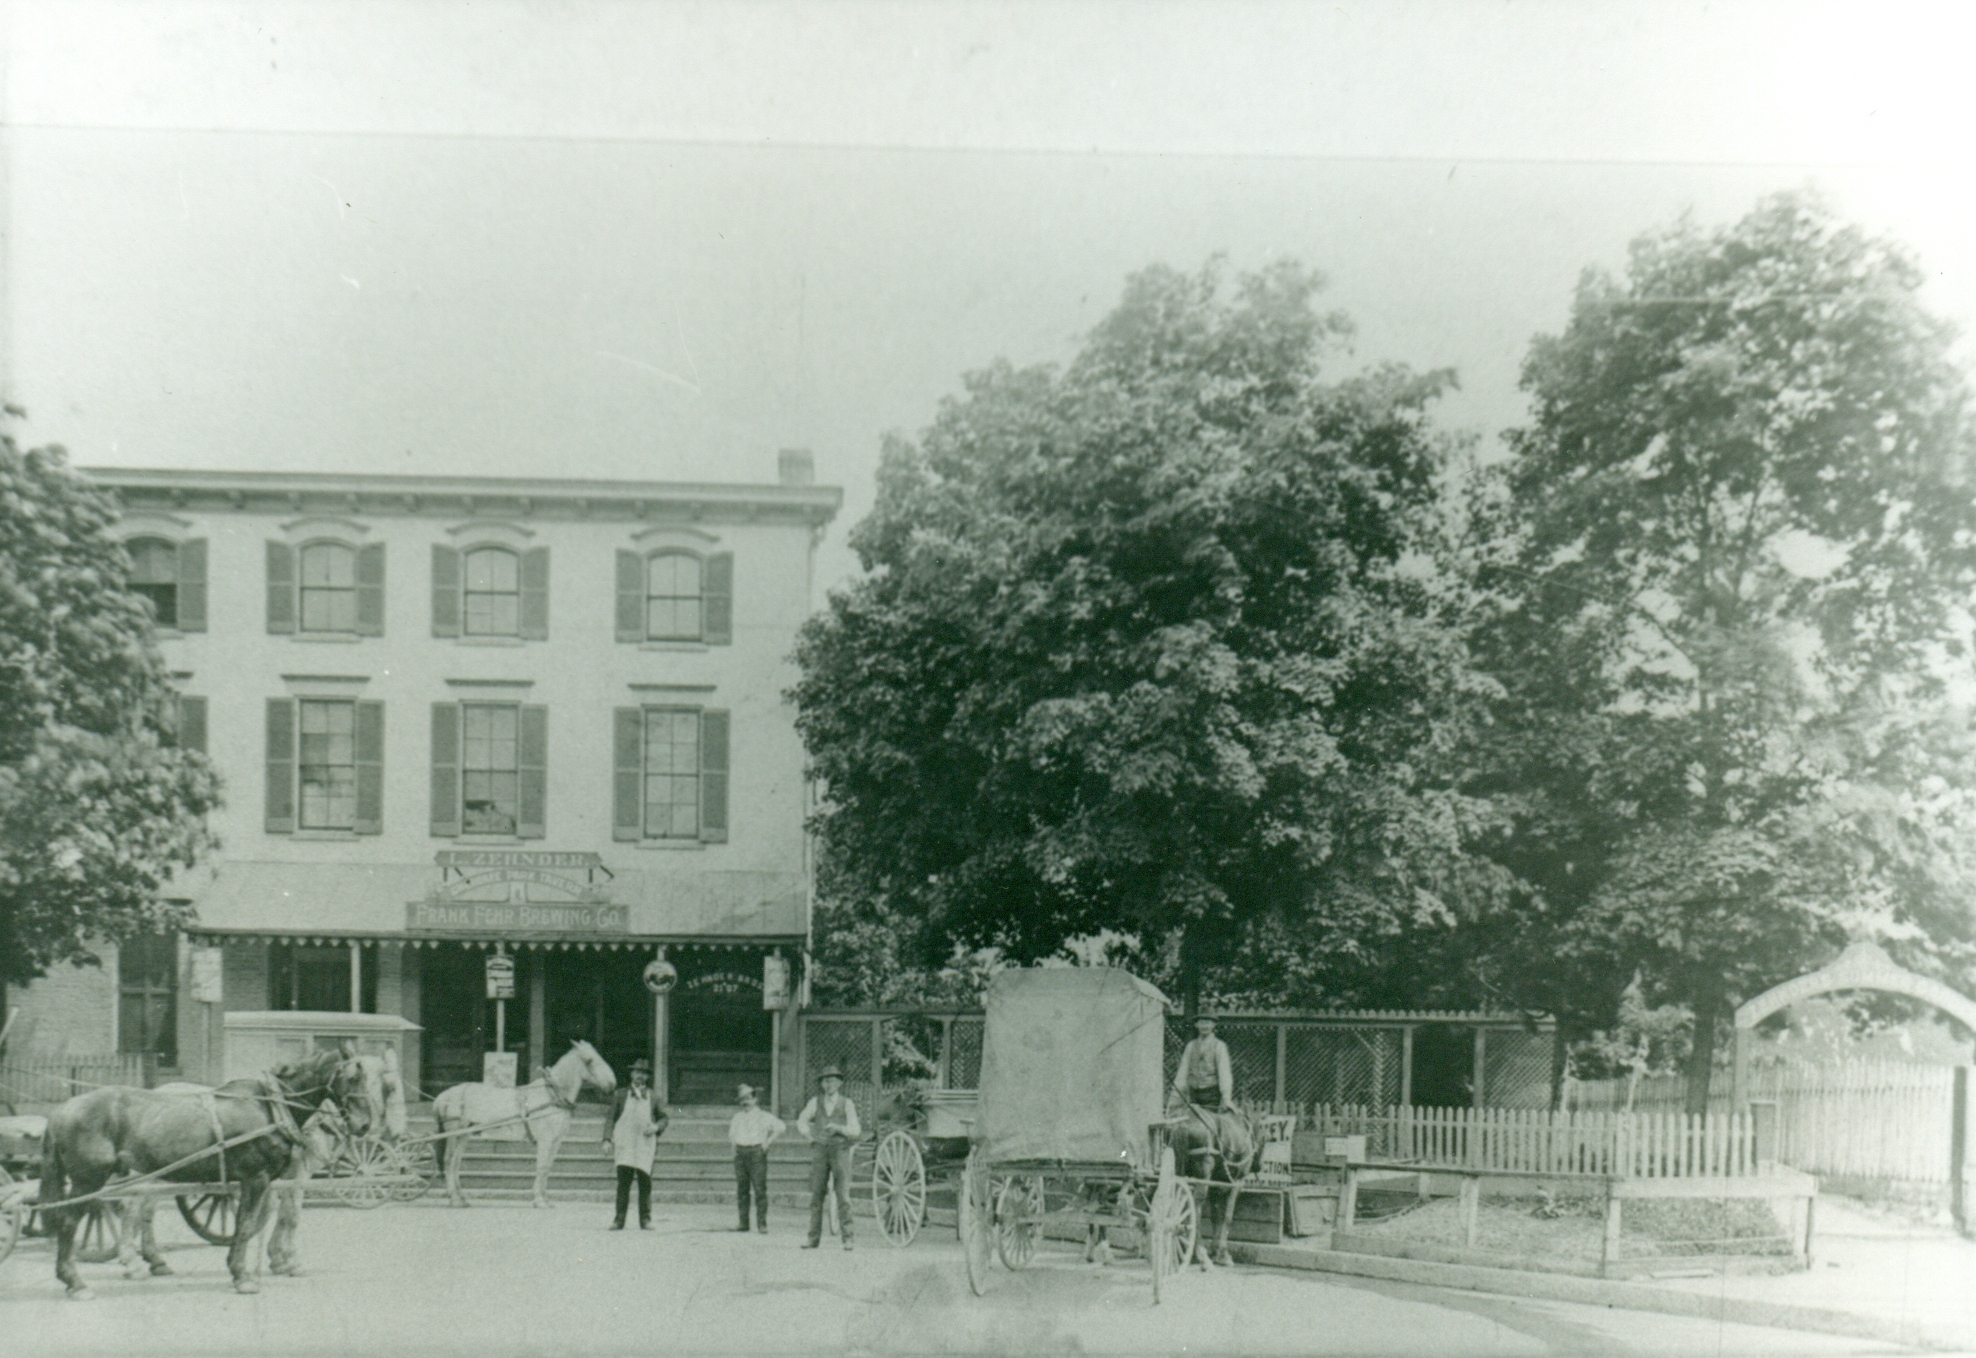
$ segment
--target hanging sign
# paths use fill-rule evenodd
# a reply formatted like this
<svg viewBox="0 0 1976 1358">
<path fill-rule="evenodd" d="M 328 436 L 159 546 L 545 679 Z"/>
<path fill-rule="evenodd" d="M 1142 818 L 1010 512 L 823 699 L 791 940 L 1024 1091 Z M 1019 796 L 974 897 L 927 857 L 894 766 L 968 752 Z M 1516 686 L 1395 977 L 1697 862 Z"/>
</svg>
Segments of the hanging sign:
<svg viewBox="0 0 1976 1358">
<path fill-rule="evenodd" d="M 790 972 L 788 962 L 778 955 L 765 956 L 763 963 L 762 1002 L 764 1010 L 782 1010 L 788 1008 L 790 999 Z"/>
<path fill-rule="evenodd" d="M 514 958 L 509 954 L 487 954 L 485 962 L 486 996 L 488 1000 L 506 1000 L 516 998 Z"/>
<path fill-rule="evenodd" d="M 648 963 L 643 971 L 643 982 L 648 991 L 655 995 L 665 995 L 674 988 L 678 980 L 678 970 L 669 962 L 661 958 Z"/>
<path fill-rule="evenodd" d="M 194 1001 L 206 1003 L 220 1003 L 223 998 L 223 950 L 219 948 L 200 947 L 191 949 L 191 990 Z"/>
</svg>

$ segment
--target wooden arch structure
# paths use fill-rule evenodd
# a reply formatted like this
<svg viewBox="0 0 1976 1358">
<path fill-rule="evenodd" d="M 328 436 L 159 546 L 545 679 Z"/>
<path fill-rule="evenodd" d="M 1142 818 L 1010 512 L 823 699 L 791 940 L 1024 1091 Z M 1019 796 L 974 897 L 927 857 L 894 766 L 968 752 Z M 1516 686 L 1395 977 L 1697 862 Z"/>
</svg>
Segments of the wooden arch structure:
<svg viewBox="0 0 1976 1358">
<path fill-rule="evenodd" d="M 1748 1066 L 1755 1027 L 1774 1013 L 1804 999 L 1831 992 L 1868 989 L 1903 995 L 1931 1004 L 1976 1032 L 1976 1002 L 1947 986 L 1899 967 L 1878 944 L 1865 940 L 1853 942 L 1831 964 L 1768 989 L 1739 1006 L 1735 1012 L 1733 1106 L 1738 1112 L 1747 1108 Z"/>
</svg>

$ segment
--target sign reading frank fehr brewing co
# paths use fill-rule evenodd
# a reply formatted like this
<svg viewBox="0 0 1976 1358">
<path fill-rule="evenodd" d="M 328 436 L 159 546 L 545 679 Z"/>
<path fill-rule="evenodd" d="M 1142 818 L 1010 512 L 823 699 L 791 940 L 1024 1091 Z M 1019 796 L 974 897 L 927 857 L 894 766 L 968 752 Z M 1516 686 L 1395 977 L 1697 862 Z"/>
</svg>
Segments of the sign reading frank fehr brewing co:
<svg viewBox="0 0 1976 1358">
<path fill-rule="evenodd" d="M 629 907 L 624 905 L 563 903 L 422 901 L 407 904 L 406 930 L 410 933 L 445 934 L 494 934 L 547 932 L 621 935 L 629 933 Z"/>
</svg>

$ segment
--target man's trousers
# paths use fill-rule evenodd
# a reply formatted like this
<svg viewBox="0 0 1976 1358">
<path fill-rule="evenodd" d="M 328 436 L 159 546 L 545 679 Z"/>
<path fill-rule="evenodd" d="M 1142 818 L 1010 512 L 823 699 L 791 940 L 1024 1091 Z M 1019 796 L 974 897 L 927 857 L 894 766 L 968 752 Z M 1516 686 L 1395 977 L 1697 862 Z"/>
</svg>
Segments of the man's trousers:
<svg viewBox="0 0 1976 1358">
<path fill-rule="evenodd" d="M 750 1223 L 750 1201 L 753 1200 L 755 1224 L 765 1231 L 768 1206 L 768 1170 L 767 1149 L 762 1146 L 737 1146 L 735 1152 L 735 1168 L 739 1227 L 746 1230 Z"/>
<path fill-rule="evenodd" d="M 853 1238 L 852 1216 L 849 1192 L 850 1164 L 850 1146 L 848 1142 L 820 1142 L 813 1146 L 809 1184 L 811 1196 L 809 1241 L 814 1244 L 821 1240 L 825 1197 L 833 1179 L 837 1199 L 839 1226 L 842 1237 L 847 1243 Z"/>
<path fill-rule="evenodd" d="M 641 1226 L 650 1224 L 651 1218 L 651 1201 L 652 1181 L 648 1172 L 629 1165 L 618 1165 L 616 1169 L 615 1224 L 622 1226 L 626 1219 L 630 1190 L 634 1177 L 638 1186 L 639 1217 Z"/>
</svg>

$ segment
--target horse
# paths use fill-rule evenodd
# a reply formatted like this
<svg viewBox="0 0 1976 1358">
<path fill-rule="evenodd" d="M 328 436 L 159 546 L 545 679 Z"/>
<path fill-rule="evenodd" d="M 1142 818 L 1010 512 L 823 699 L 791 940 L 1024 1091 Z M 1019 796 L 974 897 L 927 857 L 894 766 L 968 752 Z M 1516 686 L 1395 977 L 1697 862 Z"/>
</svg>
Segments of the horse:
<svg viewBox="0 0 1976 1358">
<path fill-rule="evenodd" d="M 1168 1144 L 1173 1150 L 1179 1174 L 1228 1187 L 1209 1189 L 1202 1227 L 1196 1242 L 1195 1260 L 1205 1266 L 1231 1263 L 1226 1243 L 1242 1185 L 1255 1167 L 1259 1142 L 1255 1127 L 1246 1115 L 1233 1110 L 1211 1110 L 1191 1103 L 1166 1123 Z M 1216 1199 L 1221 1200 L 1212 1251 L 1207 1248 L 1208 1217 L 1216 1217 Z"/>
<path fill-rule="evenodd" d="M 302 1136 L 297 1126 L 333 1098 L 363 1131 L 370 1114 L 365 1073 L 348 1050 L 326 1050 L 280 1067 L 265 1076 L 231 1081 L 211 1091 L 166 1092 L 118 1087 L 93 1090 L 69 1100 L 49 1118 L 42 1145 L 43 1211 L 57 1235 L 56 1274 L 75 1301 L 91 1297 L 76 1268 L 73 1248 L 83 1209 L 64 1204 L 97 1193 L 118 1173 L 153 1174 L 165 1182 L 193 1184 L 237 1182 L 236 1231 L 226 1259 L 235 1290 L 246 1295 L 260 1291 L 249 1264 L 249 1245 L 267 1223 L 269 1183 L 290 1171 Z M 133 1233 L 153 1276 L 172 1272 L 153 1241 L 146 1212 L 140 1211 L 139 1229 Z"/>
<path fill-rule="evenodd" d="M 465 1138 L 492 1124 L 520 1121 L 537 1148 L 532 1206 L 547 1209 L 546 1185 L 550 1168 L 569 1127 L 580 1088 L 586 1085 L 608 1095 L 616 1090 L 615 1074 L 591 1044 L 578 1038 L 564 1055 L 540 1077 L 526 1086 L 504 1088 L 476 1082 L 451 1086 L 433 1101 L 433 1114 L 444 1149 L 443 1160 L 449 1201 L 458 1208 L 469 1205 L 458 1184 Z"/>
</svg>

